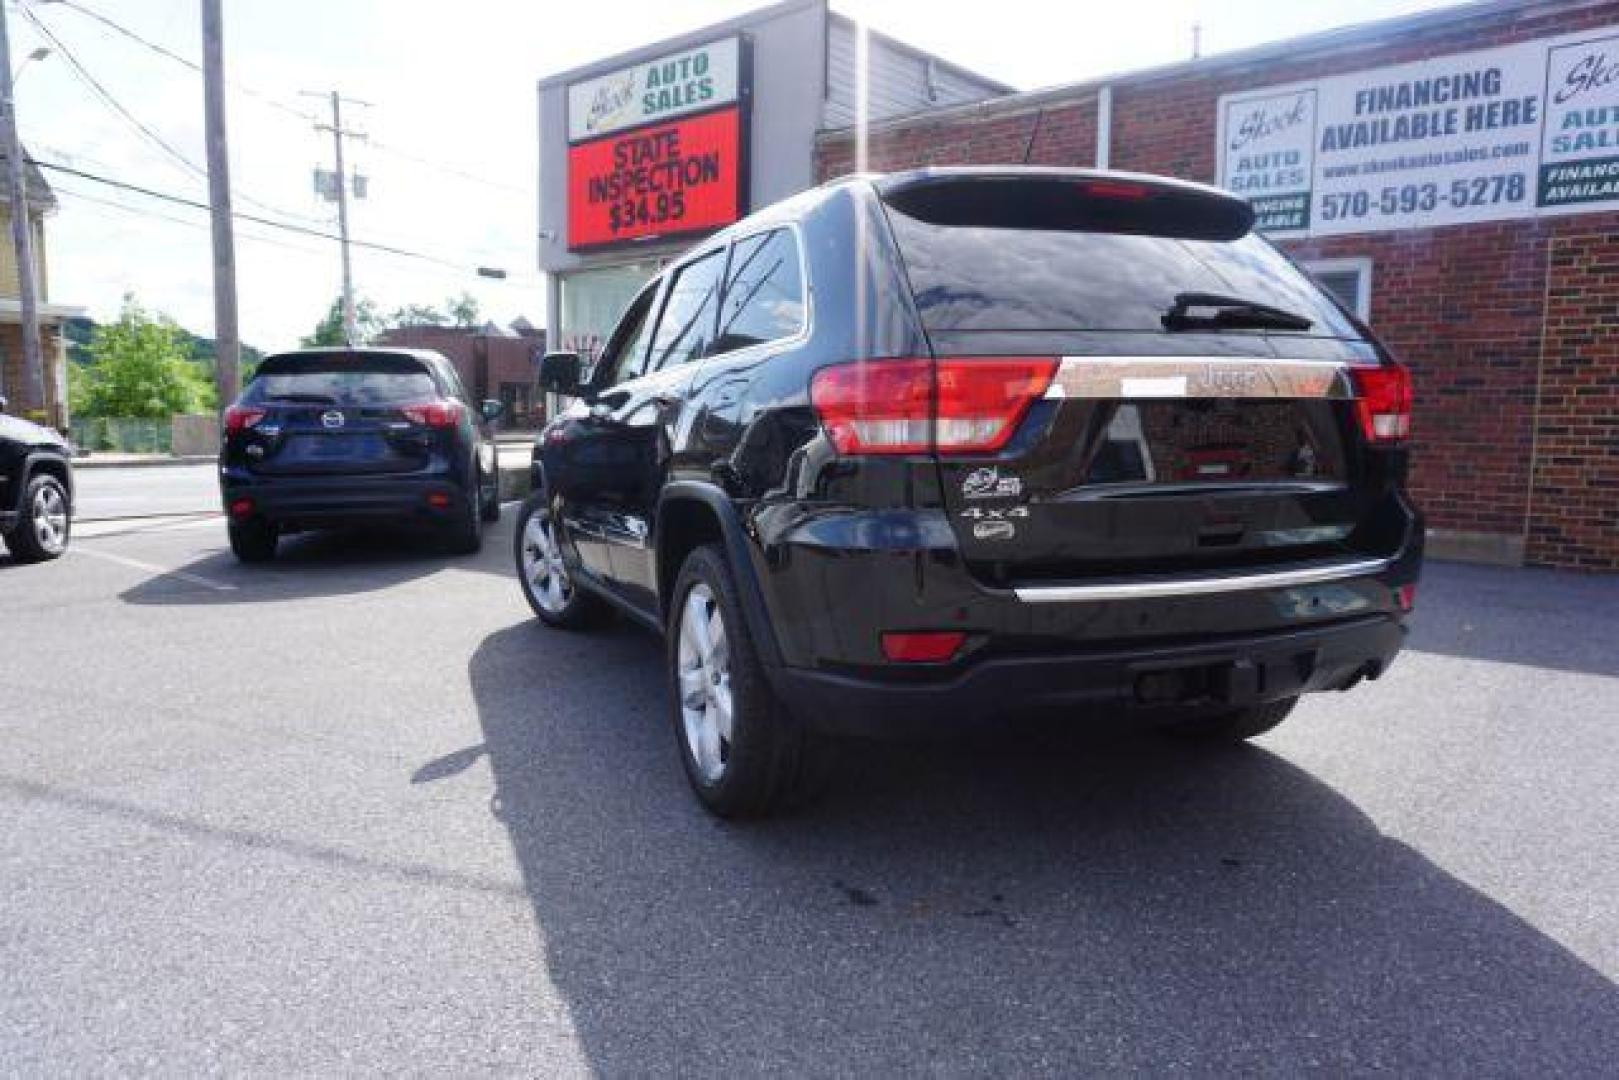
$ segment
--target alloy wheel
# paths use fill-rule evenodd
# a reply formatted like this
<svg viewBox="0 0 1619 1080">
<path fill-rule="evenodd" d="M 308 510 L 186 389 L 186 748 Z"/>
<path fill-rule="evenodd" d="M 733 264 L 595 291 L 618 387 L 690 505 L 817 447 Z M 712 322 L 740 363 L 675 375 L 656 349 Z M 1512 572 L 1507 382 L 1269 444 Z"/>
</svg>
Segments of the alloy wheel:
<svg viewBox="0 0 1619 1080">
<path fill-rule="evenodd" d="M 69 527 L 67 506 L 62 490 L 51 484 L 44 484 L 36 492 L 31 509 L 32 526 L 40 547 L 52 556 L 60 554 L 66 549 Z"/>
<path fill-rule="evenodd" d="M 523 573 L 525 586 L 538 604 L 547 612 L 558 615 L 565 609 L 572 594 L 572 586 L 563 559 L 550 514 L 544 510 L 538 510 L 530 516 L 524 527 L 523 554 Z"/>
<path fill-rule="evenodd" d="M 722 778 L 730 758 L 733 729 L 733 705 L 729 647 L 723 616 L 710 587 L 699 582 L 689 591 L 681 612 L 677 651 L 678 692 L 686 744 L 703 782 L 713 784 Z"/>
</svg>

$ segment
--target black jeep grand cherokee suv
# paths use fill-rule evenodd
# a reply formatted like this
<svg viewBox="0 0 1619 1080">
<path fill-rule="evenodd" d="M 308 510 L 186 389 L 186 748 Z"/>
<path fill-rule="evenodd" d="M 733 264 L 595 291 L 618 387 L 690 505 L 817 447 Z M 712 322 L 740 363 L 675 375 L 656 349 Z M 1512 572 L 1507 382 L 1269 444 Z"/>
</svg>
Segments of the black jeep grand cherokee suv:
<svg viewBox="0 0 1619 1080">
<path fill-rule="evenodd" d="M 534 453 L 536 490 L 519 517 L 515 551 L 524 592 L 541 620 L 580 627 L 610 605 L 666 633 L 672 715 L 688 774 L 703 803 L 720 815 L 760 814 L 800 796 L 824 773 L 828 735 L 936 729 L 1011 706 L 1127 708 L 1195 734 L 1238 740 L 1271 729 L 1305 692 L 1342 689 L 1383 673 L 1401 646 L 1421 560 L 1422 522 L 1403 491 L 1411 400 L 1410 377 L 1356 321 L 1251 229 L 1250 206 L 1214 188 L 1127 174 L 1035 169 L 942 169 L 836 182 L 757 214 L 702 244 L 665 270 L 632 302 L 588 377 L 573 354 L 546 356 L 541 383 L 578 400 L 543 431 Z"/>
</svg>

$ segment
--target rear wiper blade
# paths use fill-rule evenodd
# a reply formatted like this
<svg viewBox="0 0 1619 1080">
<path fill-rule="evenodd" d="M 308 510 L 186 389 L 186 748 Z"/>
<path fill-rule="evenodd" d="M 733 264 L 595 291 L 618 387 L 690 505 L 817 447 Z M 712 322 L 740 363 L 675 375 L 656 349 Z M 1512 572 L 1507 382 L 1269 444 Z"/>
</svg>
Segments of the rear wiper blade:
<svg viewBox="0 0 1619 1080">
<path fill-rule="evenodd" d="M 276 403 L 338 404 L 334 397 L 328 395 L 312 393 L 288 393 L 284 394 L 267 395 L 260 400 L 267 402 Z"/>
<path fill-rule="evenodd" d="M 1313 326 L 1313 321 L 1307 317 L 1256 301 L 1225 295 L 1201 292 L 1184 292 L 1176 294 L 1171 307 L 1160 319 L 1167 330 L 1237 328 L 1307 330 Z M 1206 309 L 1209 314 L 1192 314 L 1196 309 Z"/>
</svg>

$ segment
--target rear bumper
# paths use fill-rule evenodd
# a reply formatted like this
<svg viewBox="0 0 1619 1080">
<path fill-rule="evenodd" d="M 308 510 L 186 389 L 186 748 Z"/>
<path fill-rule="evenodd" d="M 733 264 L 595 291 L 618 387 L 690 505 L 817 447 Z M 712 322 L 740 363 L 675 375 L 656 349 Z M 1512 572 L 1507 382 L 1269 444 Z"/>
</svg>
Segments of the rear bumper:
<svg viewBox="0 0 1619 1080">
<path fill-rule="evenodd" d="M 754 515 L 751 567 L 780 659 L 772 681 L 805 723 L 827 731 L 865 734 L 930 732 L 1017 710 L 1091 706 L 1163 713 L 1247 705 L 1342 687 L 1382 673 L 1401 648 L 1405 633 L 1400 588 L 1418 581 L 1423 547 L 1420 517 L 1402 500 L 1391 506 L 1383 554 L 1355 554 L 1242 570 L 988 586 L 967 571 L 947 520 L 936 511 L 834 511 L 813 515 Z M 879 645 L 885 632 L 960 631 L 966 636 L 958 657 L 944 664 L 889 663 Z"/>
<path fill-rule="evenodd" d="M 467 495 L 465 487 L 443 473 L 409 477 L 299 476 L 265 478 L 225 475 L 220 485 L 226 515 L 255 517 L 293 527 L 360 525 L 382 521 L 417 521 L 425 525 L 447 523 L 466 511 Z M 231 515 L 231 504 L 241 499 L 252 500 L 251 515 Z M 430 500 L 435 495 L 446 502 L 436 507 Z"/>
<path fill-rule="evenodd" d="M 1312 692 L 1347 688 L 1363 678 L 1376 678 L 1385 671 L 1403 645 L 1406 629 L 1397 616 L 1378 614 L 1315 628 L 1251 635 L 1191 645 L 1128 647 L 1057 654 L 984 659 L 959 673 L 936 681 L 904 682 L 793 668 L 777 670 L 778 688 L 803 723 L 828 734 L 890 737 L 955 733 L 1015 712 L 1127 712 L 1147 723 L 1191 710 L 1247 706 Z"/>
</svg>

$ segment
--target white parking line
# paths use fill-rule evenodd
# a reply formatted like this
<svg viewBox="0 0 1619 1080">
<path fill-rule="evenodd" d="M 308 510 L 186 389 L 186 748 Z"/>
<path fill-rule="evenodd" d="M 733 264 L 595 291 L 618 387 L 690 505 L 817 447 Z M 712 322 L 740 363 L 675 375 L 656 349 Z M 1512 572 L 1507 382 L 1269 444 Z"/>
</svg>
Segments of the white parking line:
<svg viewBox="0 0 1619 1080">
<path fill-rule="evenodd" d="M 215 581 L 211 579 L 184 571 L 167 568 L 150 563 L 94 549 L 78 546 L 69 549 L 74 554 L 91 556 L 135 569 L 173 578 L 216 591 L 236 591 L 237 585 Z"/>
<path fill-rule="evenodd" d="M 179 515 L 145 518 L 101 519 L 74 523 L 73 534 L 76 539 L 94 539 L 107 536 L 155 532 L 165 532 L 206 527 L 217 527 L 223 522 L 223 514 L 216 512 L 208 512 L 196 515 Z"/>
</svg>

